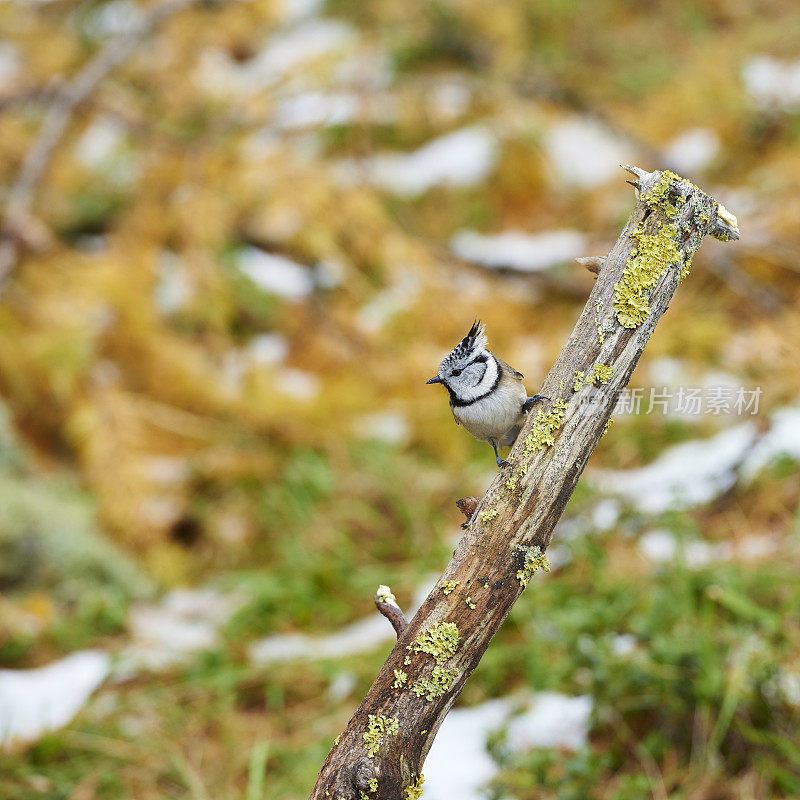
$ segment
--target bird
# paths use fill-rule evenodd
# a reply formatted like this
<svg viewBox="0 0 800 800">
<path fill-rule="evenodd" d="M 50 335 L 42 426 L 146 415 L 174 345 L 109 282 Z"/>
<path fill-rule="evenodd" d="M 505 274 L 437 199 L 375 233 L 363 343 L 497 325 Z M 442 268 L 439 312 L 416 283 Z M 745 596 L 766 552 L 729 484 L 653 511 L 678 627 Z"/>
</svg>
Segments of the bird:
<svg viewBox="0 0 800 800">
<path fill-rule="evenodd" d="M 528 396 L 523 381 L 523 375 L 487 349 L 487 338 L 484 325 L 477 319 L 466 335 L 441 362 L 437 375 L 428 380 L 426 384 L 443 384 L 448 391 L 450 408 L 456 421 L 478 440 L 488 442 L 493 448 L 498 469 L 509 466 L 509 462 L 501 458 L 498 452 L 499 448 L 512 445 L 520 431 L 528 412 L 537 402 L 549 399 L 539 394 Z"/>
</svg>

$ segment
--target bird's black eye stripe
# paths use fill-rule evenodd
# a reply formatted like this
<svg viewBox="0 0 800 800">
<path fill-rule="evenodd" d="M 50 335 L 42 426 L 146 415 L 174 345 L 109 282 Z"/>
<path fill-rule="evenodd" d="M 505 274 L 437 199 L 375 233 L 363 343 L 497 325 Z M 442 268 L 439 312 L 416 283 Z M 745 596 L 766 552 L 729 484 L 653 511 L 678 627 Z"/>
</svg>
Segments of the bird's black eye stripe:
<svg viewBox="0 0 800 800">
<path fill-rule="evenodd" d="M 460 369 L 454 369 L 451 374 L 454 376 L 460 376 L 462 372 L 462 370 Z"/>
</svg>

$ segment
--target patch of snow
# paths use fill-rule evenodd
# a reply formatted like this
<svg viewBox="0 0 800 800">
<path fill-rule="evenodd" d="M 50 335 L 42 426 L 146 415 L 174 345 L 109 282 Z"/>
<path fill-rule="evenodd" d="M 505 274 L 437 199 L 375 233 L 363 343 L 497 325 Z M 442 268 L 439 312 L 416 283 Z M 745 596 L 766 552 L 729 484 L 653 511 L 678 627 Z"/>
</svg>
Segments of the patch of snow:
<svg viewBox="0 0 800 800">
<path fill-rule="evenodd" d="M 284 368 L 275 375 L 275 388 L 280 392 L 290 397 L 300 400 L 312 400 L 319 394 L 321 386 L 319 377 L 311 373 L 293 368 Z"/>
<path fill-rule="evenodd" d="M 355 426 L 357 433 L 362 436 L 395 445 L 401 445 L 407 443 L 409 436 L 409 426 L 406 418 L 402 413 L 385 412 L 364 416 L 356 421 Z"/>
<path fill-rule="evenodd" d="M 573 750 L 584 745 L 587 739 L 592 702 L 589 696 L 571 697 L 549 692 L 525 696 L 491 700 L 472 708 L 454 709 L 445 718 L 425 762 L 425 800 L 483 800 L 486 785 L 497 772 L 498 767 L 487 751 L 487 739 L 493 732 L 508 727 L 507 746 L 516 753 L 532 747 L 555 747 Z M 522 703 L 529 707 L 520 716 L 511 716 Z"/>
<path fill-rule="evenodd" d="M 372 183 L 394 194 L 409 197 L 419 196 L 436 186 L 457 187 L 467 187 L 479 184 L 489 175 L 496 162 L 499 148 L 497 139 L 487 128 L 476 125 L 447 134 L 433 140 L 412 153 L 389 153 L 378 155 L 366 160 L 363 165 Z"/>
<path fill-rule="evenodd" d="M 615 499 L 609 497 L 598 502 L 591 511 L 590 514 L 592 524 L 597 530 L 606 531 L 612 529 L 618 522 L 621 512 L 621 504 Z"/>
<path fill-rule="evenodd" d="M 120 677 L 126 677 L 142 670 L 159 670 L 183 663 L 196 653 L 216 648 L 220 645 L 219 630 L 247 601 L 247 597 L 240 593 L 225 593 L 210 589 L 178 589 L 170 592 L 156 605 L 144 604 L 134 607 L 129 618 L 129 626 L 133 641 L 120 654 L 115 673 Z"/>
<path fill-rule="evenodd" d="M 26 670 L 0 670 L 0 746 L 6 746 L 16 743 L 37 741 L 44 733 L 56 730 L 68 724 L 84 706 L 90 696 L 105 681 L 110 669 L 110 657 L 101 651 L 79 651 L 43 667 Z"/>
<path fill-rule="evenodd" d="M 567 545 L 562 544 L 558 545 L 551 545 L 547 550 L 547 556 L 553 570 L 558 569 L 571 563 L 573 557 L 571 549 Z M 548 573 L 542 572 L 537 576 L 537 580 L 542 580 L 546 579 Z"/>
<path fill-rule="evenodd" d="M 507 742 L 513 751 L 523 751 L 530 748 L 560 748 L 570 750 L 576 750 L 586 745 L 593 702 L 591 697 L 587 695 L 572 697 L 552 692 L 539 692 L 532 697 L 529 709 L 522 714 L 511 718 L 507 731 Z"/>
<path fill-rule="evenodd" d="M 388 88 L 392 84 L 394 77 L 393 64 L 392 60 L 385 51 L 378 46 L 362 47 L 344 57 L 334 65 L 331 77 L 333 86 L 355 88 L 360 92 L 375 91 Z M 384 98 L 389 99 L 388 94 Z M 395 99 L 391 98 L 392 104 Z"/>
<path fill-rule="evenodd" d="M 472 91 L 457 75 L 441 78 L 433 87 L 429 93 L 427 99 L 431 115 L 446 121 L 454 120 L 462 116 L 469 108 L 472 98 Z"/>
<path fill-rule="evenodd" d="M 257 130 L 243 139 L 240 148 L 241 155 L 246 161 L 264 160 L 278 156 L 282 151 L 283 139 L 273 127 L 268 125 Z"/>
<path fill-rule="evenodd" d="M 141 7 L 131 0 L 111 0 L 111 2 L 100 4 L 91 12 L 86 17 L 83 27 L 87 35 L 97 38 L 120 35 L 133 31 L 142 21 L 144 15 Z"/>
<path fill-rule="evenodd" d="M 354 39 L 356 32 L 353 27 L 343 22 L 330 19 L 309 19 L 292 28 L 278 32 L 268 39 L 262 50 L 251 59 L 243 63 L 238 63 L 225 51 L 212 48 L 203 51 L 193 78 L 198 87 L 223 95 L 236 94 L 245 96 L 254 94 L 275 84 L 283 78 L 296 74 L 300 68 L 317 59 L 331 55 L 346 48 Z"/>
<path fill-rule="evenodd" d="M 699 540 L 684 541 L 681 546 L 673 533 L 663 529 L 656 529 L 646 533 L 639 539 L 638 548 L 643 555 L 654 563 L 664 563 L 674 561 L 682 551 L 684 564 L 691 569 L 699 569 L 706 566 L 735 559 L 744 561 L 753 560 L 774 554 L 778 550 L 779 541 L 776 537 L 768 535 L 752 535 L 733 542 L 712 543 Z"/>
<path fill-rule="evenodd" d="M 624 656 L 631 654 L 635 650 L 637 643 L 636 637 L 630 634 L 619 634 L 612 639 L 611 646 L 612 651 L 615 655 Z"/>
<path fill-rule="evenodd" d="M 375 611 L 370 616 L 345 626 L 333 634 L 317 636 L 302 634 L 278 634 L 272 635 L 251 644 L 248 650 L 249 660 L 256 665 L 265 666 L 272 663 L 302 659 L 338 659 L 371 651 L 397 638 L 392 627 L 386 619 Z M 408 618 L 412 617 L 433 587 L 433 582 L 418 590 L 411 609 L 405 614 Z"/>
<path fill-rule="evenodd" d="M 4 91 L 13 84 L 20 72 L 20 61 L 18 48 L 13 44 L 9 42 L 0 42 L 0 91 Z"/>
<path fill-rule="evenodd" d="M 323 0 L 280 0 L 278 6 L 281 22 L 285 23 L 295 23 L 303 19 L 315 16 L 319 13 L 323 5 Z"/>
<path fill-rule="evenodd" d="M 119 121 L 109 116 L 101 116 L 94 120 L 84 132 L 75 145 L 75 157 L 83 165 L 92 169 L 97 169 L 103 166 L 112 158 L 117 155 L 125 140 L 126 134 L 125 126 Z"/>
<path fill-rule="evenodd" d="M 716 156 L 720 148 L 719 138 L 715 132 L 708 128 L 697 127 L 687 130 L 673 139 L 667 146 L 663 154 L 666 163 L 675 171 L 679 173 L 693 173 L 706 169 Z"/>
<path fill-rule="evenodd" d="M 687 378 L 687 369 L 685 363 L 682 359 L 667 357 L 658 357 L 649 361 L 647 365 L 649 379 L 653 386 L 664 386 L 675 387 L 684 383 Z"/>
<path fill-rule="evenodd" d="M 654 563 L 663 563 L 674 561 L 679 550 L 679 544 L 674 534 L 667 530 L 658 529 L 647 532 L 639 539 L 638 548 L 643 555 Z M 725 550 L 722 545 L 714 544 L 699 540 L 683 542 L 682 552 L 685 565 L 691 568 L 698 568 L 723 560 Z"/>
<path fill-rule="evenodd" d="M 670 509 L 691 507 L 709 502 L 733 486 L 737 477 L 737 470 L 755 441 L 757 433 L 755 423 L 746 423 L 723 431 L 709 439 L 689 441 L 668 449 L 649 465 L 636 469 L 615 471 L 605 470 L 593 473 L 592 480 L 601 490 L 620 495 L 642 512 L 656 514 Z"/>
<path fill-rule="evenodd" d="M 778 688 L 784 700 L 790 705 L 796 707 L 800 707 L 800 673 L 794 672 L 781 671 L 778 681 Z"/>
<path fill-rule="evenodd" d="M 337 288 L 343 284 L 346 272 L 342 263 L 335 259 L 328 258 L 321 261 L 316 265 L 315 276 L 317 285 L 324 290 L 329 290 Z"/>
<path fill-rule="evenodd" d="M 337 703 L 342 702 L 352 693 L 356 686 L 357 682 L 356 676 L 351 672 L 339 672 L 332 680 L 327 690 L 328 697 L 332 702 Z"/>
<path fill-rule="evenodd" d="M 601 490 L 620 496 L 644 513 L 657 514 L 672 508 L 686 508 L 708 503 L 733 486 L 740 474 L 744 480 L 750 480 L 774 459 L 782 455 L 800 462 L 800 407 L 788 407 L 775 411 L 770 417 L 770 426 L 765 434 L 759 436 L 755 423 L 749 422 L 725 430 L 708 439 L 689 441 L 669 448 L 647 466 L 629 470 L 602 470 L 591 473 L 590 480 Z M 704 378 L 704 383 L 714 386 L 726 386 L 736 382 L 735 377 L 721 372 Z"/>
<path fill-rule="evenodd" d="M 309 127 L 341 125 L 352 122 L 359 114 L 361 107 L 360 98 L 354 93 L 327 93 L 319 91 L 307 91 L 278 101 L 274 117 L 274 124 L 281 130 L 291 130 Z"/>
<path fill-rule="evenodd" d="M 163 485 L 172 485 L 184 483 L 189 477 L 189 471 L 187 462 L 185 458 L 168 456 L 151 456 L 145 460 L 145 471 L 148 478 L 155 483 Z"/>
<path fill-rule="evenodd" d="M 615 136 L 599 123 L 589 119 L 579 117 L 554 124 L 545 134 L 543 143 L 545 152 L 555 170 L 559 182 L 583 189 L 589 189 L 602 185 L 620 174 L 620 164 L 629 163 L 633 156 L 633 149 L 629 144 Z"/>
<path fill-rule="evenodd" d="M 245 349 L 248 359 L 254 364 L 261 366 L 271 366 L 282 363 L 288 354 L 288 342 L 284 336 L 274 333 L 257 335 L 252 338 Z"/>
<path fill-rule="evenodd" d="M 750 58 L 743 66 L 741 75 L 745 88 L 753 103 L 759 108 L 765 110 L 780 110 L 792 112 L 800 109 L 800 61 L 782 62 L 770 56 L 761 55 Z"/>
<path fill-rule="evenodd" d="M 495 698 L 472 708 L 451 710 L 442 723 L 425 762 L 424 769 L 425 778 L 424 791 L 425 800 L 478 800 L 484 797 L 483 788 L 497 772 L 497 765 L 486 749 L 487 737 L 499 728 L 514 708 L 509 700 Z"/>
<path fill-rule="evenodd" d="M 586 244 L 586 237 L 578 231 L 566 229 L 535 234 L 512 231 L 494 235 L 484 235 L 474 231 L 462 230 L 455 234 L 451 241 L 450 246 L 455 255 L 462 259 L 479 263 L 490 268 L 507 268 L 527 272 L 541 271 L 571 260 L 585 252 Z"/>
<path fill-rule="evenodd" d="M 158 276 L 158 281 L 155 288 L 154 300 L 157 307 L 164 314 L 174 313 L 186 307 L 194 293 L 194 285 L 187 273 L 183 260 L 173 252 L 165 251 L 161 255 L 157 266 Z"/>
<path fill-rule="evenodd" d="M 281 255 L 273 254 L 249 245 L 237 254 L 236 267 L 261 289 L 290 301 L 297 302 L 302 300 L 312 292 L 314 287 L 314 278 L 311 270 Z"/>
<path fill-rule="evenodd" d="M 775 411 L 771 416 L 769 430 L 757 443 L 746 459 L 742 469 L 742 475 L 745 480 L 751 480 L 762 469 L 779 456 L 786 456 L 796 461 L 800 461 L 800 407 L 788 407 Z"/>
</svg>

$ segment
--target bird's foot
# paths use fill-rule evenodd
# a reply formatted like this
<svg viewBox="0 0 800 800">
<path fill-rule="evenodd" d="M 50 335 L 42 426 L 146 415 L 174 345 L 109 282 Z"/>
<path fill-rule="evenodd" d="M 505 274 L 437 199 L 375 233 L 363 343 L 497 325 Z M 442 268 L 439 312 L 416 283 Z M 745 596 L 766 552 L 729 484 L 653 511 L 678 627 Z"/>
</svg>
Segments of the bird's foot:
<svg viewBox="0 0 800 800">
<path fill-rule="evenodd" d="M 495 455 L 496 461 L 498 468 L 502 468 L 510 465 L 510 463 L 499 456 L 498 449 L 498 441 L 494 440 L 490 440 L 490 444 L 492 447 Z"/>
<path fill-rule="evenodd" d="M 535 404 L 540 401 L 545 401 L 551 399 L 543 395 L 536 394 L 536 395 L 527 398 L 523 405 L 523 410 L 527 412 L 532 409 Z"/>
</svg>

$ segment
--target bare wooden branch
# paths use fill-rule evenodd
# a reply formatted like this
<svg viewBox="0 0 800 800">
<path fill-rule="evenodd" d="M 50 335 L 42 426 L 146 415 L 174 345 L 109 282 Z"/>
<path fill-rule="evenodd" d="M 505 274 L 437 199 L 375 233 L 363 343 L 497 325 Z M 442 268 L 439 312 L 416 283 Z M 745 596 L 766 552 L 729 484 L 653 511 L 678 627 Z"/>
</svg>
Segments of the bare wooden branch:
<svg viewBox="0 0 800 800">
<path fill-rule="evenodd" d="M 168 0 L 152 7 L 132 30 L 115 37 L 79 70 L 75 77 L 55 92 L 33 145 L 27 152 L 17 176 L 9 191 L 0 237 L 0 288 L 4 284 L 14 267 L 18 258 L 20 245 L 31 241 L 28 231 L 42 228 L 41 224 L 31 217 L 36 193 L 56 147 L 62 138 L 76 109 L 85 101 L 108 74 L 132 55 L 143 41 L 159 27 L 170 16 L 203 0 Z"/>
<path fill-rule="evenodd" d="M 740 237 L 734 216 L 692 184 L 669 172 L 647 173 L 632 167 L 639 186 L 637 203 L 621 235 L 607 257 L 581 316 L 540 391 L 553 400 L 528 419 L 508 458 L 512 465 L 501 470 L 485 495 L 439 581 L 397 641 L 369 691 L 326 758 L 311 794 L 312 800 L 362 799 L 360 793 L 382 800 L 417 798 L 422 766 L 441 723 L 515 601 L 538 570 L 548 568 L 545 553 L 556 525 L 589 457 L 603 433 L 620 392 L 626 386 L 644 348 L 704 236 L 709 233 L 726 240 Z"/>
<path fill-rule="evenodd" d="M 394 595 L 389 587 L 384 585 L 380 585 L 374 599 L 375 604 L 379 612 L 389 620 L 399 638 L 408 625 L 408 623 Z"/>
</svg>

